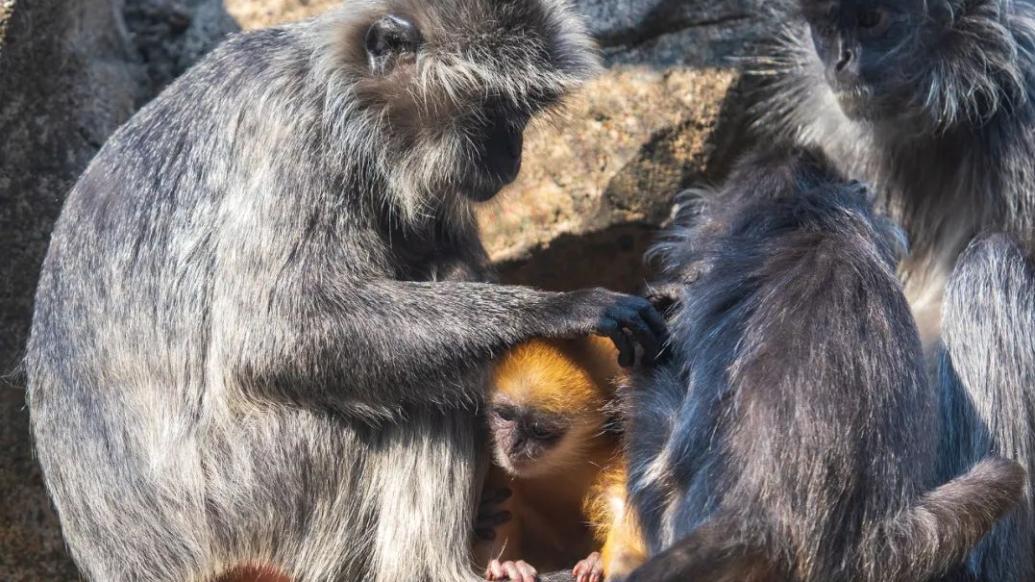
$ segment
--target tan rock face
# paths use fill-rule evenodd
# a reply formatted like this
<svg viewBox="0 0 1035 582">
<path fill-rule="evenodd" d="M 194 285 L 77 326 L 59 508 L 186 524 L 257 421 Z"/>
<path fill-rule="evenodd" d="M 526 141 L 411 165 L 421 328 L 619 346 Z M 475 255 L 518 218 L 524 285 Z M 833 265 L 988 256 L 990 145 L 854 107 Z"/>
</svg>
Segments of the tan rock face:
<svg viewBox="0 0 1035 582">
<path fill-rule="evenodd" d="M 611 69 L 574 98 L 561 119 L 533 127 L 528 136 L 524 168 L 519 180 L 479 213 L 485 244 L 494 260 L 501 262 L 507 279 L 528 284 L 562 289 L 605 284 L 615 288 L 634 289 L 642 283 L 642 275 L 638 275 L 641 255 L 653 229 L 668 217 L 671 195 L 705 177 L 711 149 L 708 139 L 719 118 L 720 106 L 734 76 L 727 70 L 671 68 L 656 70 L 646 66 L 621 66 Z M 597 248 L 587 248 L 571 257 L 559 257 L 549 265 L 528 264 L 547 260 L 554 241 L 597 234 Z M 621 233 L 612 247 L 599 248 L 611 229 Z"/>
<path fill-rule="evenodd" d="M 0 50 L 2 50 L 4 36 L 6 32 L 7 24 L 13 12 L 14 4 L 14 0 L 0 0 Z"/>
<path fill-rule="evenodd" d="M 226 10 L 234 17 L 244 30 L 250 30 L 267 27 L 282 23 L 296 21 L 316 15 L 333 7 L 342 5 L 340 0 L 225 0 Z"/>
</svg>

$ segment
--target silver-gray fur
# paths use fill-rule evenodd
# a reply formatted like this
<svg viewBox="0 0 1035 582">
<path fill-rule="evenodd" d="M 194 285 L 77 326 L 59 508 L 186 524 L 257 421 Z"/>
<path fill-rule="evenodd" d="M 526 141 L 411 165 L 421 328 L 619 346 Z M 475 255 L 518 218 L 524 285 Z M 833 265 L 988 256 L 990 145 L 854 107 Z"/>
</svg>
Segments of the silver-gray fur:
<svg viewBox="0 0 1035 582">
<path fill-rule="evenodd" d="M 43 268 L 26 362 L 32 427 L 40 462 L 73 556 L 87 578 L 99 581 L 202 581 L 242 564 L 275 567 L 299 581 L 475 580 L 467 562 L 481 444 L 476 428 L 485 364 L 492 356 L 529 337 L 608 333 L 626 342 L 626 329 L 642 340 L 662 333 L 646 301 L 596 289 L 560 295 L 494 284 L 471 215 L 471 201 L 489 198 L 517 173 L 524 123 L 560 101 L 599 67 L 591 41 L 563 0 L 353 0 L 318 20 L 234 36 L 121 128 L 99 153 L 66 201 Z"/>
<path fill-rule="evenodd" d="M 782 27 L 777 40 L 753 65 L 763 79 L 764 97 L 758 109 L 759 130 L 823 149 L 849 176 L 875 184 L 887 209 L 901 220 L 910 237 L 913 254 L 903 266 L 907 292 L 927 346 L 934 355 L 947 350 L 940 375 L 948 402 L 950 432 L 978 431 L 964 439 L 983 444 L 983 451 L 955 450 L 959 440 L 948 443 L 946 465 L 957 470 L 984 454 L 995 453 L 1020 461 L 1031 476 L 1035 468 L 1035 425 L 1030 418 L 1035 347 L 1018 339 L 1004 340 L 1002 330 L 1032 320 L 1020 302 L 991 304 L 1009 299 L 1009 294 L 1035 296 L 1035 286 L 1020 268 L 1032 269 L 1035 252 L 1035 66 L 1035 3 L 1031 0 L 778 0 L 770 17 Z M 1026 541 L 1035 537 L 1030 483 L 1021 513 L 1004 523 L 974 557 L 975 574 L 995 582 L 1035 577 L 1035 547 Z M 946 284 L 961 254 L 976 237 L 995 232 L 1015 242 L 1010 268 L 984 269 L 985 278 L 957 275 L 954 305 L 943 305 Z M 971 367 L 967 374 L 952 371 L 956 361 Z M 946 347 L 939 346 L 944 309 Z"/>
<path fill-rule="evenodd" d="M 1032 332 L 1035 328 L 1035 272 L 1021 249 L 1007 237 L 996 235 L 976 240 L 962 256 L 949 282 L 946 295 L 943 337 L 946 349 L 941 354 L 941 371 L 946 398 L 944 404 L 953 434 L 949 441 L 950 449 L 944 456 L 949 463 L 947 474 L 958 474 L 970 463 L 989 452 L 1017 459 L 1026 467 L 1035 466 L 1035 445 L 1030 437 L 1035 434 L 1035 360 L 1031 356 L 1035 351 Z M 983 580 L 1008 581 L 1035 579 L 1035 566 L 1030 558 L 1035 542 L 1028 508 L 1033 506 L 1031 482 L 1025 485 L 1024 495 L 1027 505 L 1014 512 L 997 527 L 972 558 L 974 572 L 980 572 Z"/>
<path fill-rule="evenodd" d="M 630 577 L 630 582 L 678 581 L 913 582 L 967 579 L 962 566 L 968 552 L 1020 498 L 1025 473 L 1016 462 L 987 458 L 948 484 L 940 479 L 937 455 L 941 432 L 937 392 L 928 379 L 920 340 L 894 268 L 903 249 L 899 229 L 873 212 L 871 195 L 857 183 L 845 183 L 820 155 L 795 151 L 788 156 L 772 154 L 745 159 L 721 191 L 687 199 L 668 237 L 654 250 L 670 280 L 681 281 L 685 290 L 671 320 L 671 359 L 654 370 L 634 377 L 628 410 L 629 493 L 654 558 Z"/>
</svg>

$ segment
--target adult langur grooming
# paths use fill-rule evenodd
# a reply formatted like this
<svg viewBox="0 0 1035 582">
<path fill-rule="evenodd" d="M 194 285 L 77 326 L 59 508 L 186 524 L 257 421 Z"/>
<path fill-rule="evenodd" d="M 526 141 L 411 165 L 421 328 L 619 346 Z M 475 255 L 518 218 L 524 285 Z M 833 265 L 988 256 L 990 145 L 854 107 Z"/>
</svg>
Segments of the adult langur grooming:
<svg viewBox="0 0 1035 582">
<path fill-rule="evenodd" d="M 477 580 L 468 563 L 481 443 L 476 420 L 488 360 L 515 344 L 535 336 L 611 335 L 629 363 L 635 342 L 654 352 L 664 327 L 646 301 L 597 289 L 561 294 L 493 284 L 471 214 L 472 204 L 492 198 L 520 169 L 523 129 L 534 116 L 556 105 L 599 67 L 589 38 L 562 0 L 354 0 L 318 20 L 235 36 L 192 69 L 114 135 L 76 185 L 57 224 L 40 282 L 27 362 L 32 429 L 47 483 L 75 561 L 90 581 L 201 581 L 240 567 L 270 568 L 299 581 Z"/>
</svg>

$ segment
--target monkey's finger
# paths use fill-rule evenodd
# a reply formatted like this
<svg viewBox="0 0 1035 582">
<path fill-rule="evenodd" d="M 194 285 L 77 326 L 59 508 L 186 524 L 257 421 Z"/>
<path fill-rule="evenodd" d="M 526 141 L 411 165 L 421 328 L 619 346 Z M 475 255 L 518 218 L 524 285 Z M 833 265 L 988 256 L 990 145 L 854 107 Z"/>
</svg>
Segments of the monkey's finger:
<svg viewBox="0 0 1035 582">
<path fill-rule="evenodd" d="M 655 360 L 661 348 L 661 342 L 654 332 L 649 327 L 645 321 L 634 315 L 623 321 L 623 326 L 631 333 L 633 337 L 644 349 L 644 357 L 649 361 Z"/>
<path fill-rule="evenodd" d="M 608 337 L 612 340 L 618 350 L 618 362 L 620 366 L 628 368 L 634 364 L 635 360 L 635 347 L 630 337 L 621 328 L 618 321 L 611 319 L 606 319 L 598 328 L 599 333 Z"/>
<path fill-rule="evenodd" d="M 493 514 L 486 513 L 480 514 L 476 520 L 476 527 L 482 528 L 493 527 L 506 523 L 512 519 L 512 512 L 504 510 Z"/>
<path fill-rule="evenodd" d="M 572 575 L 576 578 L 577 582 L 589 582 L 597 572 L 602 573 L 602 564 L 600 552 L 594 552 L 586 558 L 580 561 L 573 570 Z"/>
<path fill-rule="evenodd" d="M 622 309 L 614 312 L 613 316 L 618 322 L 623 331 L 634 340 L 633 345 L 637 344 L 643 347 L 644 356 L 647 361 L 654 361 L 660 350 L 661 344 L 660 340 L 640 316 L 638 311 L 630 309 Z M 635 362 L 635 358 L 627 364 L 622 365 L 626 367 L 632 366 Z"/>
<path fill-rule="evenodd" d="M 668 336 L 668 329 L 666 320 L 651 304 L 640 310 L 639 314 L 659 340 L 662 342 L 666 340 Z M 675 300 L 678 301 L 678 296 Z"/>
<path fill-rule="evenodd" d="M 503 488 L 494 489 L 483 496 L 480 504 L 483 506 L 497 504 L 511 497 L 512 491 L 508 488 L 503 487 Z"/>
<path fill-rule="evenodd" d="M 526 562 L 522 561 L 517 561 L 516 565 L 521 577 L 522 582 L 536 582 L 537 575 L 538 573 L 536 569 Z"/>
<path fill-rule="evenodd" d="M 502 565 L 504 570 L 506 577 L 513 582 L 524 582 L 524 581 L 516 563 L 512 562 L 507 562 Z"/>
<path fill-rule="evenodd" d="M 499 560 L 494 559 L 490 561 L 487 570 L 486 577 L 490 580 L 500 580 L 504 578 L 505 572 L 503 567 Z"/>
</svg>

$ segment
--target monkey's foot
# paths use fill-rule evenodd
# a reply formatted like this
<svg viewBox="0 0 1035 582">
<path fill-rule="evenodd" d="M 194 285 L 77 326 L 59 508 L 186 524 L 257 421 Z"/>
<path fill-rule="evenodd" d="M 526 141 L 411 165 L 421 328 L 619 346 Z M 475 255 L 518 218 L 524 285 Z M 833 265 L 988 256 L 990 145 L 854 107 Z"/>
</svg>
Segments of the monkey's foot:
<svg viewBox="0 0 1035 582">
<path fill-rule="evenodd" d="M 599 552 L 594 552 L 577 564 L 573 569 L 572 573 L 577 582 L 602 582 L 604 578 L 603 561 Z"/>
<path fill-rule="evenodd" d="M 509 580 L 512 582 L 536 582 L 537 578 L 537 570 L 529 564 L 523 561 L 508 561 L 502 562 L 498 560 L 492 560 L 489 564 L 485 576 L 486 580 L 493 581 L 498 581 Z"/>
</svg>

